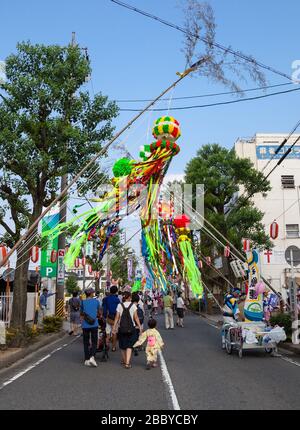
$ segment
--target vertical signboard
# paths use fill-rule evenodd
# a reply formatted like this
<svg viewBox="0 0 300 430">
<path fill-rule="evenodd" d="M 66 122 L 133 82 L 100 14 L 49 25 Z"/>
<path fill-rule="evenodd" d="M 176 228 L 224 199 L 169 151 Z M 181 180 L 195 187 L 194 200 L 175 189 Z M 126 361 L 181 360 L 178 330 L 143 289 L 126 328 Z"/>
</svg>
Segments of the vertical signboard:
<svg viewBox="0 0 300 430">
<path fill-rule="evenodd" d="M 262 321 L 263 317 L 263 298 L 262 294 L 257 295 L 256 290 L 256 285 L 260 280 L 259 255 L 259 251 L 254 249 L 247 253 L 247 261 L 249 273 L 249 286 L 247 296 L 245 302 L 244 309 L 245 321 L 251 322 L 252 321 Z"/>
<path fill-rule="evenodd" d="M 41 278 L 56 278 L 57 274 L 57 262 L 51 263 L 51 254 L 52 250 L 57 251 L 58 247 L 58 238 L 51 240 L 49 238 L 46 248 L 42 249 L 41 254 Z M 53 228 L 59 223 L 59 213 L 53 213 L 53 214 L 45 217 L 42 221 L 42 233 Z"/>
<path fill-rule="evenodd" d="M 57 285 L 64 285 L 65 272 L 65 268 L 64 261 L 65 251 L 64 249 L 60 249 L 59 251 L 58 249 L 57 266 Z"/>
</svg>

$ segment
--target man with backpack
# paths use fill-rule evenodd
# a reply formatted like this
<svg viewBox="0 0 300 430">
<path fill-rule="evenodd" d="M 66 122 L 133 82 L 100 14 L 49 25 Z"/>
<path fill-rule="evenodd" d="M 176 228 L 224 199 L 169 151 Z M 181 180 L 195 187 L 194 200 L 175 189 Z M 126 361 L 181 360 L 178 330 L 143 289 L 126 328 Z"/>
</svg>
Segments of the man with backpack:
<svg viewBox="0 0 300 430">
<path fill-rule="evenodd" d="M 113 334 L 117 334 L 117 327 L 119 326 L 118 334 L 119 340 L 119 346 L 121 350 L 122 355 L 122 359 L 121 363 L 126 369 L 130 369 L 132 367 L 130 362 L 132 353 L 133 346 L 137 339 L 136 330 L 137 325 L 140 334 L 142 331 L 142 327 L 139 318 L 138 319 L 137 307 L 135 303 L 132 303 L 132 297 L 130 292 L 126 291 L 123 295 L 123 302 L 117 306 L 116 312 L 116 316 L 113 328 Z"/>
<path fill-rule="evenodd" d="M 103 310 L 103 316 L 106 321 L 106 327 L 107 343 L 109 344 L 110 337 L 112 340 L 112 352 L 116 351 L 116 346 L 117 338 L 116 334 L 113 334 L 112 330 L 114 323 L 116 315 L 116 311 L 117 307 L 120 303 L 118 295 L 118 286 L 111 286 L 109 295 L 103 299 L 103 304 L 102 302 Z"/>
</svg>

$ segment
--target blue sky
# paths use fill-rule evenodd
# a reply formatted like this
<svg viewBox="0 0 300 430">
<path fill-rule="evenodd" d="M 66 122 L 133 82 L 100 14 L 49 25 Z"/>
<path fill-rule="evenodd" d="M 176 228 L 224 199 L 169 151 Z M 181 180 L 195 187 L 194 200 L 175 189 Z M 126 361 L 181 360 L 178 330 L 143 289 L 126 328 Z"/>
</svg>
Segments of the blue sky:
<svg viewBox="0 0 300 430">
<path fill-rule="evenodd" d="M 88 47 L 93 68 L 92 83 L 87 84 L 87 89 L 102 92 L 113 99 L 152 98 L 176 78 L 175 72 L 183 70 L 185 63 L 182 51 L 182 34 L 177 31 L 118 6 L 107 0 L 63 0 L 40 1 L 36 0 L 1 0 L 0 61 L 15 50 L 16 42 L 29 39 L 33 43 L 66 44 L 70 41 L 72 31 L 76 31 L 77 42 L 83 47 Z M 289 74 L 292 72 L 291 63 L 300 58 L 299 38 L 297 33 L 300 4 L 297 0 L 277 1 L 265 0 L 213 0 L 209 3 L 214 7 L 217 25 L 217 41 L 252 55 L 257 59 Z M 176 111 L 172 113 L 181 123 L 182 135 L 179 143 L 183 151 L 173 160 L 170 173 L 181 173 L 186 163 L 200 146 L 208 142 L 217 142 L 229 148 L 239 136 L 250 136 L 257 132 L 288 132 L 299 118 L 298 102 L 300 95 L 297 91 L 291 94 L 268 98 L 263 100 L 240 103 L 232 105 L 185 111 Z M 182 25 L 183 17 L 178 0 L 127 0 L 130 4 L 178 24 Z M 174 92 L 174 97 L 207 93 L 226 90 L 223 86 L 212 84 L 205 78 L 186 78 Z M 159 115 L 154 113 L 144 118 L 128 136 L 128 149 L 136 156 L 140 145 L 149 137 L 149 124 Z M 197 99 L 191 101 L 171 102 L 169 106 L 208 103 L 216 101 L 231 100 L 232 96 L 225 95 L 217 98 Z M 117 129 L 125 124 L 134 114 L 123 111 L 115 122 Z M 268 73 L 267 77 L 270 85 L 285 82 L 284 78 Z M 131 104 L 123 102 L 120 107 L 143 107 L 144 103 Z M 255 86 L 249 81 L 242 86 L 247 88 Z M 168 103 L 164 102 L 158 106 L 167 108 Z"/>
<path fill-rule="evenodd" d="M 18 41 L 29 40 L 33 43 L 56 44 L 64 45 L 70 42 L 72 30 L 76 32 L 77 42 L 83 47 L 88 47 L 93 69 L 92 80 L 86 87 L 91 93 L 99 91 L 113 99 L 153 98 L 176 79 L 176 71 L 182 71 L 185 65 L 182 49 L 183 35 L 177 31 L 114 4 L 109 0 L 45 0 L 1 0 L 0 61 L 14 51 Z M 247 54 L 290 75 L 292 71 L 292 62 L 300 58 L 299 38 L 297 31 L 299 24 L 300 4 L 298 0 L 275 1 L 269 0 L 211 0 L 217 23 L 216 39 L 223 45 L 229 45 Z M 178 142 L 182 150 L 172 163 L 169 173 L 178 174 L 182 173 L 186 164 L 203 144 L 215 141 L 230 149 L 238 137 L 248 137 L 257 133 L 288 132 L 299 119 L 299 92 L 255 101 L 217 107 L 171 112 L 181 122 L 182 136 Z M 182 26 L 183 16 L 177 0 L 125 0 L 130 4 Z M 223 86 L 210 83 L 207 78 L 186 78 L 172 93 L 173 97 L 197 95 L 227 90 Z M 152 113 L 145 116 L 125 137 L 127 146 L 133 156 L 137 156 L 139 147 L 150 139 L 150 126 L 159 114 Z M 161 102 L 158 107 L 168 108 L 173 106 L 209 103 L 217 101 L 232 100 L 232 96 L 227 95 L 222 97 L 176 102 Z M 122 111 L 114 123 L 117 129 L 125 124 L 134 114 Z M 267 73 L 268 84 L 276 84 L 286 82 L 284 78 Z M 144 103 L 131 104 L 123 102 L 120 107 L 143 107 Z M 250 81 L 241 86 L 248 88 L 257 86 Z"/>
</svg>

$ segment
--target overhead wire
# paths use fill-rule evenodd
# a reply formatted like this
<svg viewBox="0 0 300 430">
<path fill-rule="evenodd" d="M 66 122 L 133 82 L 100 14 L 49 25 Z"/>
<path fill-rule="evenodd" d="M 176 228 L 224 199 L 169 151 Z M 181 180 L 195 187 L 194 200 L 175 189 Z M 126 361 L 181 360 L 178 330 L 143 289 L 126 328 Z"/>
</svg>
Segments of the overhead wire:
<svg viewBox="0 0 300 430">
<path fill-rule="evenodd" d="M 144 11 L 133 6 L 123 2 L 119 0 L 109 0 L 118 5 L 137 13 L 159 22 L 167 26 L 177 30 L 195 39 L 201 40 L 210 47 L 213 46 L 226 53 L 228 53 L 249 63 L 254 64 L 262 69 L 267 70 L 273 73 L 283 77 L 289 80 L 294 82 L 293 78 L 285 73 L 254 59 L 253 57 L 246 55 L 241 52 L 225 46 L 217 42 L 214 42 L 196 34 L 189 31 L 178 25 L 172 23 L 150 13 Z"/>
<path fill-rule="evenodd" d="M 193 109 L 213 107 L 218 106 L 234 104 L 249 101 L 257 100 L 290 93 L 300 91 L 300 88 L 296 88 L 294 89 L 288 90 L 267 94 L 265 94 L 258 96 L 243 98 L 235 100 L 230 100 L 221 102 L 217 102 L 209 104 L 197 105 L 186 106 L 174 107 L 168 108 L 169 111 L 184 110 L 189 110 Z M 120 108 L 119 111 L 126 112 L 140 112 L 142 109 L 126 108 Z M 167 109 L 161 108 L 149 109 L 154 112 L 159 112 L 164 111 Z"/>
</svg>

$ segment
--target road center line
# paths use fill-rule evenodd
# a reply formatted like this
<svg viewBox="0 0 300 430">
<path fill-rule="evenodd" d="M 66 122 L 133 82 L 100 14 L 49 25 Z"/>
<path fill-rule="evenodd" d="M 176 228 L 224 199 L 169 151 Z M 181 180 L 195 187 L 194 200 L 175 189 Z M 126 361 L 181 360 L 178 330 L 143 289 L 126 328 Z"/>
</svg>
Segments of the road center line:
<svg viewBox="0 0 300 430">
<path fill-rule="evenodd" d="M 76 341 L 79 336 L 77 336 L 77 337 L 67 344 L 65 344 L 61 347 L 57 348 L 33 364 L 29 366 L 6 381 L 0 385 L 0 390 L 1 390 L 13 382 L 21 377 L 28 372 L 36 367 L 49 358 L 56 352 L 71 344 L 75 341 Z"/>
<path fill-rule="evenodd" d="M 159 356 L 161 365 L 161 369 L 164 385 L 165 383 L 168 392 L 171 398 L 172 405 L 174 410 L 181 410 L 175 391 L 167 366 L 165 360 L 161 351 L 158 352 Z"/>
</svg>

